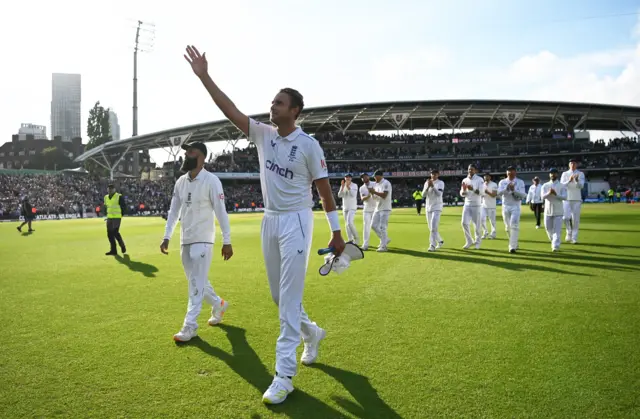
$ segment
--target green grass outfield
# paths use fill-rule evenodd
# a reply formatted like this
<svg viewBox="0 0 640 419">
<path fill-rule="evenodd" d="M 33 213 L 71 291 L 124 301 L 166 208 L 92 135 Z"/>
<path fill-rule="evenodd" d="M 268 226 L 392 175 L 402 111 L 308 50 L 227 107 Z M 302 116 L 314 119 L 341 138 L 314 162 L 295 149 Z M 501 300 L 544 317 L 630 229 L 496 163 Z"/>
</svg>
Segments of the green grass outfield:
<svg viewBox="0 0 640 419">
<path fill-rule="evenodd" d="M 460 209 L 446 209 L 440 225 L 446 248 L 429 255 L 426 221 L 412 210 L 395 210 L 388 225 L 392 242 L 388 253 L 367 252 L 365 259 L 340 276 L 320 277 L 317 272 L 323 258 L 312 254 L 305 292 L 305 305 L 311 317 L 328 331 L 316 367 L 301 367 L 294 391 L 284 405 L 268 409 L 260 398 L 272 379 L 275 343 L 279 330 L 277 310 L 270 297 L 260 249 L 260 214 L 231 214 L 234 258 L 223 264 L 217 244 L 210 275 L 215 289 L 232 304 L 222 327 L 207 327 L 208 306 L 201 316 L 200 338 L 178 347 L 171 337 L 181 326 L 187 303 L 187 285 L 180 262 L 177 230 L 167 257 L 158 251 L 165 224 L 161 218 L 126 218 L 121 229 L 131 256 L 126 259 L 103 256 L 109 248 L 102 219 L 36 222 L 32 235 L 20 235 L 14 223 L 0 223 L 0 418 L 37 417 L 104 418 L 119 417 L 298 418 L 573 417 L 577 418 L 640 417 L 640 205 L 584 205 L 579 245 L 563 244 L 560 253 L 552 254 L 544 230 L 534 230 L 532 213 L 524 206 L 519 254 L 509 255 L 501 223 L 498 240 L 483 242 L 483 250 L 462 251 L 464 240 L 460 225 Z M 321 212 L 316 214 L 314 249 L 326 246 L 329 228 Z"/>
</svg>

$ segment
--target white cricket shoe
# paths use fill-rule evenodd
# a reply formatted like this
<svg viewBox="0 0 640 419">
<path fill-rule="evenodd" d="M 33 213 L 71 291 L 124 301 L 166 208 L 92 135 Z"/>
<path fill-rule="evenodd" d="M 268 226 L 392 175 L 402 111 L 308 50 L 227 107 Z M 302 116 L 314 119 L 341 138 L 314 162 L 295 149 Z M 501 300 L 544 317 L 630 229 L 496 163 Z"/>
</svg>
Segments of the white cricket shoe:
<svg viewBox="0 0 640 419">
<path fill-rule="evenodd" d="M 368 244 L 366 245 L 364 245 L 360 248 L 364 251 L 367 251 L 369 247 Z"/>
<path fill-rule="evenodd" d="M 431 245 L 428 249 L 427 251 L 430 252 L 434 252 L 436 251 L 436 247 Z"/>
<path fill-rule="evenodd" d="M 284 377 L 275 376 L 270 386 L 263 395 L 262 401 L 266 404 L 279 404 L 285 401 L 287 397 L 294 389 L 291 379 Z"/>
<path fill-rule="evenodd" d="M 319 347 L 320 342 L 326 337 L 326 332 L 324 329 L 317 327 L 316 335 L 313 339 L 308 342 L 304 342 L 304 349 L 300 360 L 302 364 L 306 365 L 310 365 L 314 363 L 318 357 Z"/>
<path fill-rule="evenodd" d="M 444 245 L 444 241 L 442 241 L 444 240 L 440 241 L 436 247 L 437 249 L 438 247 L 438 249 L 443 247 Z"/>
<path fill-rule="evenodd" d="M 222 322 L 222 319 L 229 305 L 229 302 L 222 299 L 220 301 L 220 305 L 212 307 L 211 317 L 208 321 L 209 326 L 214 326 Z"/>
<path fill-rule="evenodd" d="M 565 241 L 568 242 L 572 241 L 571 240 L 571 236 L 570 235 L 566 235 L 565 237 Z"/>
<path fill-rule="evenodd" d="M 572 245 L 573 244 L 577 244 L 578 243 L 577 240 L 571 240 Z"/>
<path fill-rule="evenodd" d="M 189 326 L 183 326 L 181 330 L 173 336 L 175 342 L 186 342 L 197 336 L 197 330 Z"/>
<path fill-rule="evenodd" d="M 466 243 L 463 247 L 464 250 L 466 250 L 470 248 L 474 243 Z"/>
<path fill-rule="evenodd" d="M 378 247 L 376 251 L 379 252 L 385 252 L 387 251 L 387 247 L 385 246 L 382 246 Z"/>
</svg>

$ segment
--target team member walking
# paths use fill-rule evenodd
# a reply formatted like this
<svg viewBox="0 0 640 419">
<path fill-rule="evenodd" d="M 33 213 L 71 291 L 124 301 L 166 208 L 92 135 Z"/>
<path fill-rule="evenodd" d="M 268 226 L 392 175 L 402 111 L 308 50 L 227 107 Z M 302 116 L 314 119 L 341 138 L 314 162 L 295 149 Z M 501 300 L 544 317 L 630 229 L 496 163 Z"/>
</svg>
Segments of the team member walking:
<svg viewBox="0 0 640 419">
<path fill-rule="evenodd" d="M 466 242 L 463 249 L 468 249 L 475 244 L 476 249 L 480 249 L 481 241 L 480 227 L 481 221 L 481 208 L 482 198 L 484 194 L 484 183 L 482 178 L 477 175 L 477 167 L 472 164 L 468 166 L 468 176 L 463 181 L 461 185 L 460 196 L 464 198 L 464 203 L 461 222 Z M 475 231 L 475 241 L 471 233 L 470 224 L 473 223 Z"/>
<path fill-rule="evenodd" d="M 203 300 L 212 306 L 211 316 L 208 322 L 212 326 L 220 323 L 229 303 L 217 295 L 208 278 L 215 239 L 214 213 L 218 221 L 223 237 L 222 256 L 225 261 L 233 256 L 230 235 L 230 226 L 225 204 L 224 190 L 218 177 L 204 169 L 205 160 L 208 153 L 205 145 L 201 141 L 182 146 L 186 153 L 182 168 L 186 173 L 176 181 L 167 219 L 163 241 L 160 247 L 162 253 L 167 254 L 170 240 L 179 219 L 181 227 L 181 258 L 188 284 L 189 297 L 187 310 L 182 329 L 174 335 L 174 340 L 181 342 L 188 341 L 197 335 L 198 324 L 197 319 L 201 311 Z"/>
<path fill-rule="evenodd" d="M 509 239 L 509 253 L 515 253 L 519 246 L 518 242 L 519 236 L 519 225 L 520 221 L 522 200 L 526 198 L 525 185 L 523 181 L 516 177 L 516 168 L 510 165 L 507 169 L 507 178 L 501 180 L 498 185 L 498 194 L 502 199 L 502 213 L 505 226 Z"/>
<path fill-rule="evenodd" d="M 496 231 L 496 203 L 497 189 L 498 185 L 492 181 L 492 176 L 488 173 L 484 175 L 484 184 L 485 192 L 482 198 L 482 222 L 481 220 L 483 234 L 482 235 L 483 239 L 489 238 L 490 239 L 495 239 L 497 234 Z M 489 220 L 491 227 L 491 232 L 488 231 L 487 220 Z"/>
<path fill-rule="evenodd" d="M 372 223 L 373 215 L 376 204 L 374 197 L 369 191 L 369 189 L 375 186 L 374 182 L 371 182 L 368 174 L 364 173 L 361 176 L 362 184 L 359 189 L 360 194 L 363 205 L 363 244 L 362 249 L 367 250 L 369 246 L 369 242 Z"/>
<path fill-rule="evenodd" d="M 430 246 L 428 250 L 430 252 L 436 251 L 436 249 L 441 247 L 444 242 L 439 233 L 439 229 L 440 219 L 443 208 L 443 200 L 444 182 L 439 179 L 439 172 L 436 168 L 431 171 L 431 177 L 425 183 L 421 195 L 425 197 L 425 204 L 427 221 L 430 232 Z"/>
<path fill-rule="evenodd" d="M 573 159 L 569 163 L 569 170 L 562 173 L 560 182 L 567 188 L 567 198 L 563 203 L 564 219 L 566 230 L 566 235 L 565 240 L 574 244 L 577 243 L 580 223 L 582 196 L 582 190 L 585 184 L 585 174 L 577 169 L 578 165 L 577 160 Z"/>
<path fill-rule="evenodd" d="M 549 171 L 550 181 L 542 185 L 541 190 L 541 196 L 547 202 L 544 206 L 545 219 L 544 223 L 547 234 L 551 243 L 552 251 L 558 251 L 561 243 L 562 223 L 564 212 L 563 203 L 567 196 L 567 189 L 558 179 L 558 170 L 554 168 Z"/>
<path fill-rule="evenodd" d="M 374 175 L 376 182 L 369 191 L 375 198 L 376 205 L 373 216 L 372 223 L 372 228 L 376 234 L 380 239 L 380 243 L 377 252 L 386 252 L 388 245 L 391 241 L 388 236 L 388 227 L 389 219 L 392 209 L 392 186 L 390 182 L 384 178 L 382 170 L 377 170 Z"/>
<path fill-rule="evenodd" d="M 298 91 L 288 88 L 283 89 L 274 97 L 270 110 L 270 121 L 275 127 L 249 118 L 239 110 L 209 76 L 207 58 L 192 46 L 188 46 L 185 57 L 215 103 L 225 116 L 256 145 L 260 166 L 260 178 L 265 210 L 261 229 L 262 247 L 271 294 L 279 309 L 280 335 L 276 344 L 276 372 L 272 383 L 263 395 L 263 402 L 273 404 L 282 403 L 293 390 L 292 377 L 297 373 L 296 352 L 301 336 L 305 344 L 301 360 L 302 364 L 312 364 L 317 358 L 320 341 L 325 338 L 326 332 L 309 319 L 302 305 L 302 299 L 313 234 L 313 222 L 311 185 L 315 183 L 329 223 L 332 236 L 328 246 L 334 249 L 334 255 L 340 255 L 345 246 L 341 233 L 338 213 L 329 180 L 324 154 L 318 142 L 296 126 L 296 121 L 304 107 L 303 97 Z"/>
<path fill-rule="evenodd" d="M 357 209 L 357 200 L 358 188 L 356 184 L 352 183 L 352 178 L 351 174 L 347 174 L 341 183 L 341 186 L 338 193 L 338 197 L 342 199 L 342 206 L 348 240 L 353 241 L 356 245 L 358 242 L 358 235 L 355 223 L 355 217 Z"/>
</svg>

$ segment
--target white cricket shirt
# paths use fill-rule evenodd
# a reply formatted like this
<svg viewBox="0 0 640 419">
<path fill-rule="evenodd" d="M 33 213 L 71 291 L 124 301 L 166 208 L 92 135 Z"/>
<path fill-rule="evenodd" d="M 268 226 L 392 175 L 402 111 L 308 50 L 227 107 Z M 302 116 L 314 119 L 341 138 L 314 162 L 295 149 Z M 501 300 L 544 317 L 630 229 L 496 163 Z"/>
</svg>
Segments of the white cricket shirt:
<svg viewBox="0 0 640 419">
<path fill-rule="evenodd" d="M 434 212 L 443 210 L 443 200 L 444 182 L 439 179 L 433 182 L 433 187 L 429 186 L 428 181 L 424 183 L 422 194 L 425 199 L 425 207 L 427 212 Z"/>
<path fill-rule="evenodd" d="M 486 209 L 496 209 L 496 197 L 490 196 L 486 192 L 497 192 L 498 185 L 495 182 L 491 181 L 487 183 L 486 182 L 484 187 L 485 189 L 485 193 L 482 198 L 482 207 Z"/>
<path fill-rule="evenodd" d="M 545 216 L 563 216 L 564 214 L 563 202 L 567 196 L 567 188 L 557 180 L 555 182 L 549 181 L 541 186 L 541 195 L 547 202 L 545 205 L 544 212 Z M 552 187 L 555 191 L 557 195 L 548 195 Z"/>
<path fill-rule="evenodd" d="M 388 192 L 386 199 L 376 195 L 376 206 L 375 211 L 392 211 L 392 187 L 391 183 L 387 180 L 383 178 L 380 182 L 375 183 L 373 190 L 380 193 Z"/>
<path fill-rule="evenodd" d="M 522 200 L 526 198 L 525 186 L 524 181 L 516 177 L 512 181 L 507 178 L 501 180 L 498 185 L 498 195 L 502 197 L 502 206 L 522 206 Z M 512 191 L 506 188 L 512 183 L 514 184 L 514 190 Z"/>
<path fill-rule="evenodd" d="M 323 151 L 317 140 L 306 134 L 299 127 L 286 137 L 281 137 L 274 126 L 261 123 L 249 117 L 249 140 L 255 144 L 258 152 L 260 167 L 260 179 L 264 203 L 267 210 L 283 212 L 294 212 L 313 207 L 311 186 L 314 180 L 328 178 L 328 172 Z"/>
<path fill-rule="evenodd" d="M 480 206 L 482 202 L 482 197 L 484 193 L 484 181 L 481 177 L 476 174 L 471 179 L 467 177 L 463 180 L 463 184 L 471 185 L 473 187 L 473 191 L 463 190 L 461 186 L 460 194 L 464 199 L 464 206 Z"/>
<path fill-rule="evenodd" d="M 536 185 L 532 184 L 529 189 L 527 196 L 526 203 L 541 204 L 543 201 L 541 193 L 542 185 L 540 184 Z"/>
<path fill-rule="evenodd" d="M 215 231 L 214 212 L 219 224 L 223 238 L 223 244 L 231 244 L 229 219 L 226 210 L 224 192 L 219 178 L 214 174 L 202 169 L 194 179 L 190 179 L 189 172 L 182 176 L 176 181 L 166 224 L 164 239 L 170 240 L 179 219 L 181 224 L 181 244 L 185 245 L 197 243 L 215 243 Z"/>
<path fill-rule="evenodd" d="M 368 188 L 375 188 L 375 182 L 370 182 L 359 187 L 361 199 L 363 203 L 363 212 L 374 212 L 376 204 L 374 197 L 369 192 Z M 366 197 L 370 197 L 365 200 Z"/>
<path fill-rule="evenodd" d="M 338 197 L 342 199 L 342 206 L 344 211 L 353 210 L 357 210 L 357 199 L 358 189 L 357 184 L 351 183 L 349 188 L 347 188 L 346 183 L 343 186 L 342 184 L 338 193 Z"/>
<path fill-rule="evenodd" d="M 567 201 L 582 201 L 582 197 L 581 190 L 583 189 L 585 182 L 585 177 L 584 173 L 578 170 L 574 171 L 568 170 L 562 174 L 560 181 L 567 189 Z M 577 175 L 577 181 L 575 180 L 570 181 L 571 176 L 575 174 Z"/>
</svg>

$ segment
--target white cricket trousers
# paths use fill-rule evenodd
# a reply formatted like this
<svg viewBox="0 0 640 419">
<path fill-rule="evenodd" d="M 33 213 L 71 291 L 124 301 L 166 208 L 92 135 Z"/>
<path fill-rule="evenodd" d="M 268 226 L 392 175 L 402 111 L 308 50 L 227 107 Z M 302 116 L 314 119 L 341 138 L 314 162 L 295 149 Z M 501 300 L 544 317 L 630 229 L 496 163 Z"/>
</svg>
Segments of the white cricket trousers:
<svg viewBox="0 0 640 419">
<path fill-rule="evenodd" d="M 373 215 L 373 211 L 366 211 L 368 212 L 363 212 L 363 247 L 368 247 L 369 243 L 370 236 L 372 224 Z"/>
<path fill-rule="evenodd" d="M 463 206 L 462 219 L 461 225 L 464 233 L 467 245 L 474 244 L 474 243 L 478 245 L 481 243 L 481 236 L 480 232 L 481 224 L 481 206 Z M 470 225 L 472 222 L 474 226 L 476 239 L 474 240 L 471 233 Z"/>
<path fill-rule="evenodd" d="M 489 236 L 492 238 L 496 238 L 497 233 L 496 232 L 496 208 L 484 208 L 483 206 L 482 211 L 482 223 L 481 221 L 482 226 L 483 236 Z M 491 221 L 490 222 L 491 227 L 491 231 L 490 233 L 487 227 L 487 220 Z"/>
<path fill-rule="evenodd" d="M 306 341 L 312 338 L 317 331 L 317 325 L 310 321 L 302 305 L 303 292 L 313 233 L 313 214 L 311 208 L 295 212 L 277 212 L 266 210 L 261 226 L 262 248 L 272 299 L 279 307 L 280 333 L 276 345 L 276 372 L 283 376 L 295 376 L 297 371 L 296 352 L 301 336 Z"/>
<path fill-rule="evenodd" d="M 388 243 L 388 225 L 389 219 L 391 212 L 390 210 L 381 210 L 379 211 L 374 211 L 371 224 L 371 227 L 376 234 L 380 239 L 380 246 L 385 247 Z"/>
<path fill-rule="evenodd" d="M 579 229 L 580 221 L 581 207 L 582 201 L 569 201 L 565 200 L 563 203 L 563 207 L 564 219 L 566 230 L 566 234 L 568 239 L 577 241 Z"/>
<path fill-rule="evenodd" d="M 192 327 L 194 330 L 198 328 L 197 320 L 202 308 L 203 298 L 210 305 L 220 305 L 221 299 L 215 292 L 208 278 L 208 274 L 212 259 L 213 244 L 209 243 L 195 243 L 181 246 L 181 258 L 188 284 L 189 297 L 187 311 L 184 321 L 184 325 Z"/>
<path fill-rule="evenodd" d="M 355 224 L 355 220 L 356 210 L 344 210 L 343 213 L 345 221 L 346 229 L 347 233 L 348 241 L 352 241 L 356 243 L 358 242 L 358 235 L 357 230 Z"/>
<path fill-rule="evenodd" d="M 545 228 L 553 249 L 558 250 L 560 247 L 561 240 L 562 226 L 563 216 L 545 216 L 544 222 Z"/>
<path fill-rule="evenodd" d="M 443 241 L 439 233 L 439 227 L 441 215 L 441 211 L 428 211 L 426 214 L 427 219 L 428 227 L 430 231 L 430 246 L 437 247 L 441 241 Z"/>
<path fill-rule="evenodd" d="M 508 233 L 509 241 L 509 250 L 518 248 L 519 230 L 519 226 L 521 214 L 521 205 L 502 205 L 502 212 L 503 220 L 506 229 Z"/>
</svg>

